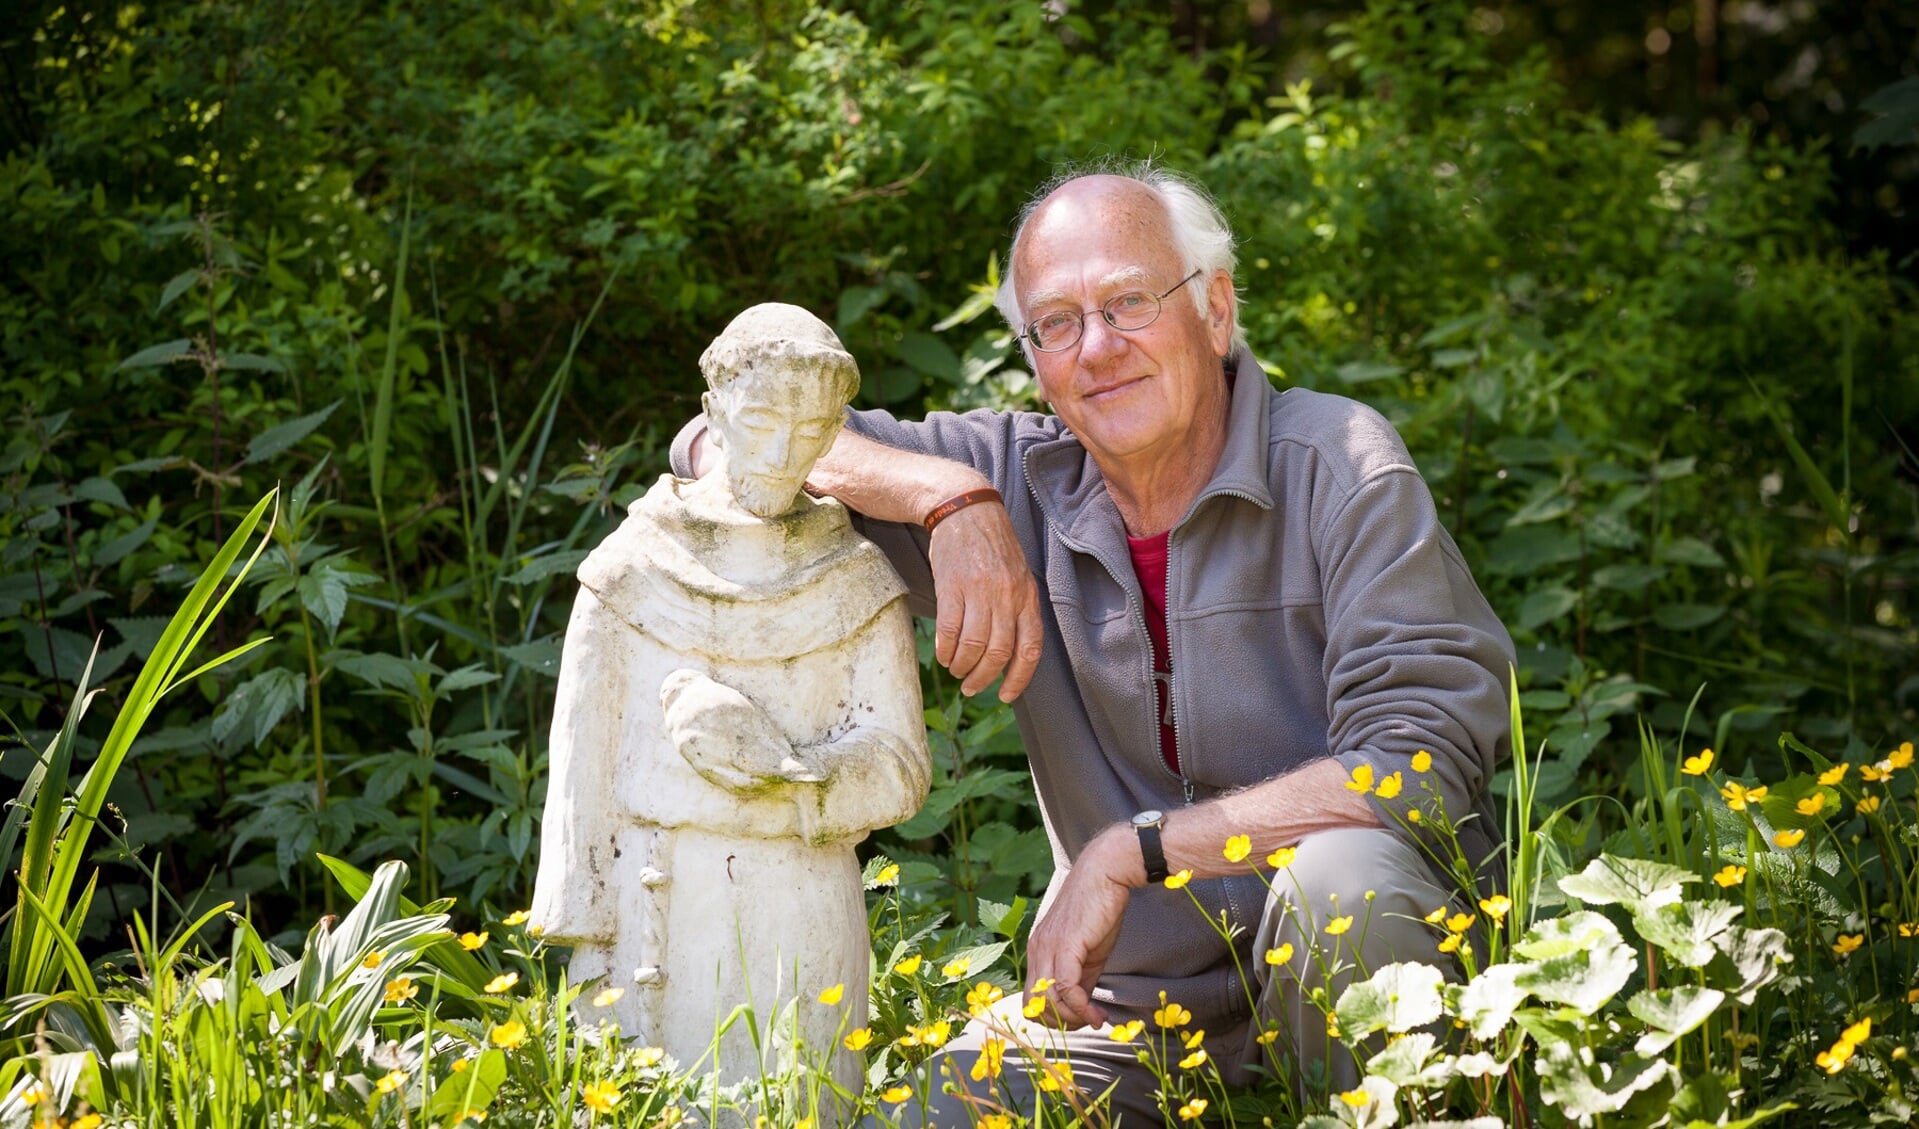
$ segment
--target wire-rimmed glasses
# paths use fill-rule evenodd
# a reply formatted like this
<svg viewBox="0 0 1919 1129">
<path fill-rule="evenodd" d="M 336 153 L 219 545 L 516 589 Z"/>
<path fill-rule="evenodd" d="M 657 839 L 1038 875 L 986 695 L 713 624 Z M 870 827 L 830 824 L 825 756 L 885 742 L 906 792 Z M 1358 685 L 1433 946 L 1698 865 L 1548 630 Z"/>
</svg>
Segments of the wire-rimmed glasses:
<svg viewBox="0 0 1919 1129">
<path fill-rule="evenodd" d="M 1066 350 L 1078 343 L 1083 334 L 1085 314 L 1098 312 L 1114 330 L 1135 331 L 1147 327 L 1157 319 L 1166 298 L 1201 274 L 1201 270 L 1197 269 L 1158 295 L 1146 290 L 1129 290 L 1116 295 L 1105 302 L 1098 309 L 1081 312 L 1062 310 L 1047 314 L 1031 322 L 1021 337 L 1029 342 L 1037 351 L 1049 353 Z"/>
</svg>

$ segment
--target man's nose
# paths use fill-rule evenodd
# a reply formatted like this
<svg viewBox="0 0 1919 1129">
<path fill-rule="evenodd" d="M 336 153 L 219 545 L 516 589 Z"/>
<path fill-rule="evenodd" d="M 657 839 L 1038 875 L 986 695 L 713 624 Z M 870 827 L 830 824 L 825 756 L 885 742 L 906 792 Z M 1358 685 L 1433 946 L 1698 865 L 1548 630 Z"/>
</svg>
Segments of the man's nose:
<svg viewBox="0 0 1919 1129">
<path fill-rule="evenodd" d="M 769 454 L 770 460 L 773 464 L 781 469 L 787 469 L 790 457 L 792 444 L 790 435 L 782 429 L 771 434 L 768 439 Z"/>
<path fill-rule="evenodd" d="M 1084 319 L 1079 347 L 1079 356 L 1082 363 L 1092 366 L 1126 349 L 1130 344 L 1125 335 L 1111 325 L 1102 314 L 1096 313 Z"/>
</svg>

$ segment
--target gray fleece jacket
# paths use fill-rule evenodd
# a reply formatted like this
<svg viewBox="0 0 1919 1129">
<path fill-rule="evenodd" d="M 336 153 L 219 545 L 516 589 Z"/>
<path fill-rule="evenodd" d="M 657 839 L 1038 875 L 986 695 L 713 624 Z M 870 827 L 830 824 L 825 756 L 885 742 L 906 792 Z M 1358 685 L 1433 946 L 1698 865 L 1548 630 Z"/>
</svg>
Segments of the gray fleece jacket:
<svg viewBox="0 0 1919 1129">
<path fill-rule="evenodd" d="M 1046 647 L 1031 685 L 1014 707 L 1055 856 L 1054 892 L 1083 848 L 1099 831 L 1144 809 L 1170 809 L 1254 784 L 1331 755 L 1349 770 L 1368 763 L 1379 779 L 1400 770 L 1407 787 L 1383 808 L 1423 801 L 1430 781 L 1476 864 L 1495 857 L 1500 828 L 1484 794 L 1496 763 L 1509 753 L 1507 675 L 1514 654 L 1509 636 L 1474 583 L 1402 441 L 1382 415 L 1350 399 L 1299 389 L 1276 392 L 1251 354 L 1243 350 L 1227 361 L 1236 369 L 1225 450 L 1212 479 L 1170 535 L 1167 586 L 1171 695 L 1181 775 L 1169 771 L 1160 754 L 1151 644 L 1119 514 L 1090 455 L 1056 416 L 1016 412 L 935 413 L 913 423 L 877 411 L 849 412 L 849 427 L 884 444 L 970 463 L 999 489 L 1040 588 Z M 1225 943 L 1183 893 L 1154 886 L 1135 892 L 1096 996 L 1126 1017 L 1150 1011 L 1162 989 L 1214 1028 L 1248 1014 L 1247 994 Z M 861 530 L 884 550 L 907 584 L 915 613 L 934 613 L 927 535 L 920 527 L 865 521 Z M 1264 887 L 1252 874 L 1190 885 L 1213 918 L 1226 910 L 1247 946 L 1264 907 Z M 685 475 L 696 419 L 673 444 L 673 468 Z M 1431 753 L 1431 771 L 1416 776 L 1410 763 L 1421 749 Z"/>
</svg>

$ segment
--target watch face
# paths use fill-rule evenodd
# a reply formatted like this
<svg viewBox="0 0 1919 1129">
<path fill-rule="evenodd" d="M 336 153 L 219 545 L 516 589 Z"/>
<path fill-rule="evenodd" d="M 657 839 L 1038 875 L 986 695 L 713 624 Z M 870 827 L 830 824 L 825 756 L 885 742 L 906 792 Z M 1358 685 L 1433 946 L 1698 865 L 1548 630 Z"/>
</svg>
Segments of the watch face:
<svg viewBox="0 0 1919 1129">
<path fill-rule="evenodd" d="M 1155 809 L 1137 813 L 1132 819 L 1132 823 L 1137 827 L 1153 826 L 1159 824 L 1163 818 L 1163 813 Z"/>
</svg>

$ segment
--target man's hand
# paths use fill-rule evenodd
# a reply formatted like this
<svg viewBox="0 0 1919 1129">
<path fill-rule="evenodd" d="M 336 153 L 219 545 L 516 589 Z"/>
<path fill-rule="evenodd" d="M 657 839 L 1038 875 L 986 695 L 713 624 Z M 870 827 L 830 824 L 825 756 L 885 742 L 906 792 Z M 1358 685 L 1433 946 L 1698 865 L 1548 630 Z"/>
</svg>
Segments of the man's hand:
<svg viewBox="0 0 1919 1129">
<path fill-rule="evenodd" d="M 1029 939 L 1026 999 L 1033 1000 L 1038 981 L 1052 980 L 1038 1021 L 1067 1029 L 1104 1024 L 1107 1011 L 1092 1001 L 1091 994 L 1116 943 L 1133 885 L 1144 882 L 1144 870 L 1132 829 L 1118 825 L 1095 838 L 1081 854 L 1042 921 L 1035 926 Z"/>
<path fill-rule="evenodd" d="M 1004 506 L 988 503 L 963 508 L 939 523 L 932 535 L 929 554 L 937 601 L 935 652 L 938 661 L 960 680 L 962 692 L 970 696 L 982 691 L 1004 672 L 999 698 L 1004 702 L 1014 702 L 1029 684 L 1044 647 L 1036 584 Z"/>
</svg>

